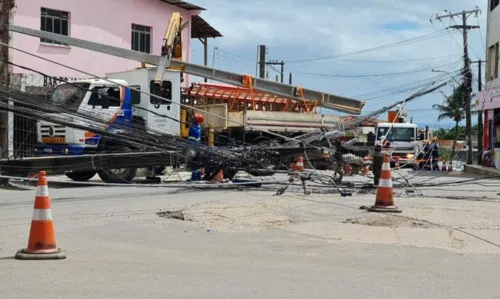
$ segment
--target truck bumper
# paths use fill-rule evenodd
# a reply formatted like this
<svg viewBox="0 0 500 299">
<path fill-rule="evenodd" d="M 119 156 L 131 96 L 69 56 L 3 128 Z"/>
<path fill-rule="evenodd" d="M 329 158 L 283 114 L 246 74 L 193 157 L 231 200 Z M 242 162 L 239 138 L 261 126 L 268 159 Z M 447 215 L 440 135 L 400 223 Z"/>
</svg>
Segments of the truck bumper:
<svg viewBox="0 0 500 299">
<path fill-rule="evenodd" d="M 83 155 L 85 152 L 85 147 L 81 145 L 73 145 L 63 144 L 65 145 L 60 144 L 54 145 L 56 144 L 37 144 L 35 147 L 35 157 L 52 156 L 70 156 Z"/>
</svg>

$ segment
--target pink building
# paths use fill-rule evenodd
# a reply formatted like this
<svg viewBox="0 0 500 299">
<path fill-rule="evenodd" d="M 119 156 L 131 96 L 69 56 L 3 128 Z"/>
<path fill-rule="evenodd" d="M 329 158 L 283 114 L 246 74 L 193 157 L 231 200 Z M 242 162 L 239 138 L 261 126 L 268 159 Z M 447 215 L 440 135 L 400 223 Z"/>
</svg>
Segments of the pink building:
<svg viewBox="0 0 500 299">
<path fill-rule="evenodd" d="M 220 33 L 205 22 L 199 15 L 204 8 L 178 0 L 24 0 L 17 0 L 14 15 L 13 24 L 21 26 L 65 35 L 101 43 L 159 55 L 164 34 L 172 12 L 180 12 L 184 20 L 188 25 L 183 31 L 183 57 L 186 62 L 191 60 L 191 41 L 194 37 L 206 43 L 207 38 L 221 37 Z M 14 33 L 12 37 L 12 45 L 23 50 L 102 77 L 107 72 L 128 70 L 139 67 L 140 63 L 69 46 L 59 44 L 20 34 Z M 85 78 L 89 76 L 79 72 L 39 59 L 17 51 L 13 51 L 12 61 L 16 64 L 41 71 L 50 76 L 72 78 Z M 30 72 L 18 67 L 13 67 L 13 74 L 25 74 Z M 44 78 L 43 86 L 54 86 L 50 79 Z M 40 86 L 38 82 L 31 82 L 35 85 Z"/>
</svg>

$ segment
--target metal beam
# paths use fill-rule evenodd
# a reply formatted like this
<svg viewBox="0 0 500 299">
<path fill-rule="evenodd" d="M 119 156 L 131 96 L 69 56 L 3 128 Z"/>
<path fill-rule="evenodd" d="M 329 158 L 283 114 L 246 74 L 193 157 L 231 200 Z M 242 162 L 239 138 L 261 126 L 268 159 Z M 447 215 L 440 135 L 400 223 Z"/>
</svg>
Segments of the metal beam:
<svg viewBox="0 0 500 299">
<path fill-rule="evenodd" d="M 302 88 L 304 98 L 302 98 L 298 87 L 288 85 L 263 79 L 256 78 L 252 78 L 252 88 L 265 93 L 269 93 L 286 98 L 302 101 L 303 100 L 315 102 L 320 106 L 330 109 L 351 114 L 359 115 L 365 105 L 364 101 L 339 96 L 308 89 Z M 118 57 L 157 66 L 161 64 L 161 56 L 149 54 L 75 38 L 14 25 L 9 25 L 10 31 L 35 37 L 47 39 L 77 47 Z M 186 73 L 241 87 L 247 87 L 243 82 L 244 75 L 177 60 L 172 59 L 169 66 L 181 70 Z"/>
</svg>

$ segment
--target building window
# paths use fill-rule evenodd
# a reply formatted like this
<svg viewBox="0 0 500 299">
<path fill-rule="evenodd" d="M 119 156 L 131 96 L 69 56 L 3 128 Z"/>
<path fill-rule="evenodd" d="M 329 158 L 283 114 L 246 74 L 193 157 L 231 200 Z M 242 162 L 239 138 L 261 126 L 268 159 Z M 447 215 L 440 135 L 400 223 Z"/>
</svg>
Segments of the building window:
<svg viewBox="0 0 500 299">
<path fill-rule="evenodd" d="M 500 1 L 500 0 L 489 0 L 491 1 L 490 4 L 490 11 L 492 11 L 499 5 Z"/>
<path fill-rule="evenodd" d="M 144 26 L 140 25 L 132 24 L 132 50 L 148 53 L 150 53 L 151 47 L 151 27 Z"/>
<path fill-rule="evenodd" d="M 499 49 L 499 44 L 498 42 L 492 46 L 489 47 L 488 52 L 488 79 L 491 80 L 497 79 L 499 76 L 499 54 L 500 56 Z"/>
<path fill-rule="evenodd" d="M 69 36 L 69 12 L 62 11 L 44 8 L 41 8 L 41 31 L 45 31 L 48 32 L 62 35 Z M 62 44 L 57 42 L 56 42 L 42 38 L 39 40 L 43 43 L 58 44 Z"/>
</svg>

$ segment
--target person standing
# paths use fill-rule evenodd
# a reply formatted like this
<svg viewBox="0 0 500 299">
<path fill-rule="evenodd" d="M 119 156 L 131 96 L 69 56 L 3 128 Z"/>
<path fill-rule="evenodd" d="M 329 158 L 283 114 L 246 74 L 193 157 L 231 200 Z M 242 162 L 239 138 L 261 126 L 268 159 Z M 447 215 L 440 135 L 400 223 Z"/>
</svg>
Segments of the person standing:
<svg viewBox="0 0 500 299">
<path fill-rule="evenodd" d="M 201 124 L 202 124 L 204 120 L 204 116 L 201 114 L 195 114 L 194 116 L 194 120 L 190 127 L 188 136 L 188 140 L 197 145 L 201 145 L 201 133 L 202 135 Z M 200 165 L 194 165 L 197 163 L 193 163 L 191 166 L 192 170 L 191 180 L 194 181 L 200 181 L 202 178 L 202 168 L 198 166 Z"/>
</svg>

